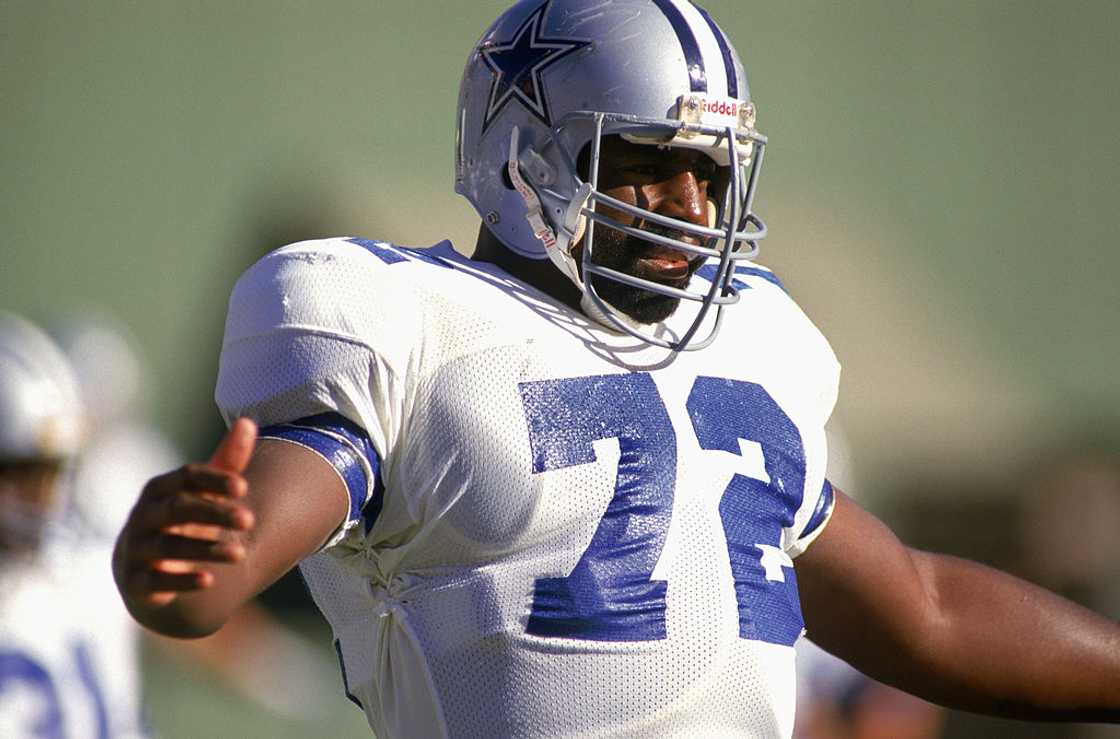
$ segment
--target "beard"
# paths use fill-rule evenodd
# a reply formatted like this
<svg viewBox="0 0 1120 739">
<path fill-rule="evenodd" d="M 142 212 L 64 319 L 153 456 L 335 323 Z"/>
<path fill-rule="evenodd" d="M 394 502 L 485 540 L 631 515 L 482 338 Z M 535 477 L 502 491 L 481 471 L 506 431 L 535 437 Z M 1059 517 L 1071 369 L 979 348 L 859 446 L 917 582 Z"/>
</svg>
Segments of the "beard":
<svg viewBox="0 0 1120 739">
<path fill-rule="evenodd" d="M 680 299 L 616 281 L 605 276 L 591 274 L 591 283 L 601 298 L 616 309 L 641 324 L 652 324 L 667 320 L 679 307 Z M 639 275 L 639 260 L 650 255 L 657 247 L 652 243 L 600 225 L 595 233 L 592 260 L 594 264 L 605 267 L 630 275 Z M 704 261 L 700 258 L 694 258 L 690 263 L 687 275 L 675 280 L 670 280 L 659 283 L 671 287 L 681 289 L 686 287 L 695 271 Z M 682 238 L 682 233 L 651 223 L 644 229 L 652 233 L 673 238 Z"/>
</svg>

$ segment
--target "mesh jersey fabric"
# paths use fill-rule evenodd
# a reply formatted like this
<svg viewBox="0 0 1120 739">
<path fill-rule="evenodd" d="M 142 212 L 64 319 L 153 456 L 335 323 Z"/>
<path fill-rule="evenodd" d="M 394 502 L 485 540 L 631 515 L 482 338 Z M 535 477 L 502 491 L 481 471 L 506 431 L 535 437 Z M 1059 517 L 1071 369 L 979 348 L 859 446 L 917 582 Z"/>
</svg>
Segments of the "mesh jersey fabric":
<svg viewBox="0 0 1120 739">
<path fill-rule="evenodd" d="M 756 265 L 736 270 L 742 303 L 728 310 L 717 342 L 703 351 L 674 354 L 608 330 L 489 264 L 462 258 L 447 242 L 423 251 L 356 239 L 333 239 L 293 244 L 270 254 L 241 276 L 231 299 L 215 399 L 228 423 L 243 414 L 266 426 L 336 412 L 364 429 L 380 461 L 384 498 L 377 518 L 360 514 L 343 523 L 328 546 L 299 565 L 314 598 L 332 626 L 348 691 L 379 737 L 613 736 L 789 737 L 794 721 L 794 643 L 802 628 L 792 561 L 823 528 L 819 504 L 827 489 L 824 426 L 836 399 L 839 367 L 829 345 L 768 271 Z M 689 318 L 686 303 L 662 330 Z"/>
</svg>

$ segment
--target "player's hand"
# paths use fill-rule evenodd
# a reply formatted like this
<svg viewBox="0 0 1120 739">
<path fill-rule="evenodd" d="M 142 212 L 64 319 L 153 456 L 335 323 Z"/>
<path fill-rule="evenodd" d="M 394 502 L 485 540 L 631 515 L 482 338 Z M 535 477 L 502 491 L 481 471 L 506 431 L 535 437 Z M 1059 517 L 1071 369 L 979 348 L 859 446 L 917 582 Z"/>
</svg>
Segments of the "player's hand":
<svg viewBox="0 0 1120 739">
<path fill-rule="evenodd" d="M 156 608 L 167 605 L 183 593 L 204 589 L 214 585 L 215 578 L 211 563 L 236 563 L 246 556 L 244 536 L 254 526 L 254 516 L 244 500 L 250 486 L 243 475 L 256 445 L 257 427 L 250 419 L 240 418 L 229 430 L 208 462 L 188 465 L 150 480 L 144 488 L 119 537 L 114 555 L 114 569 L 119 588 L 127 601 L 141 608 Z"/>
</svg>

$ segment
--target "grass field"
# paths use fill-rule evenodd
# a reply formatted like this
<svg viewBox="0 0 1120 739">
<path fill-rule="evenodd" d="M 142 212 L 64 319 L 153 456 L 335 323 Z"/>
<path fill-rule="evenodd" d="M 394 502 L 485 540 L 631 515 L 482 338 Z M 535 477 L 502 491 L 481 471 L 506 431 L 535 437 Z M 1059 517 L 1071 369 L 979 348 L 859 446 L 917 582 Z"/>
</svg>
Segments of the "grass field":
<svg viewBox="0 0 1120 739">
<path fill-rule="evenodd" d="M 315 714 L 298 718 L 286 717 L 246 698 L 208 668 L 173 659 L 153 648 L 145 649 L 144 668 L 147 707 L 156 736 L 165 739 L 304 739 L 323 735 L 340 739 L 357 738 L 368 739 L 372 734 L 362 712 L 344 697 L 340 675 L 334 667 L 335 658 L 330 646 L 329 630 L 321 620 L 312 616 L 295 622 L 293 627 L 320 648 L 324 664 L 328 665 L 330 684 L 323 687 L 319 710 Z M 286 665 L 275 665 L 276 670 L 286 670 Z"/>
</svg>

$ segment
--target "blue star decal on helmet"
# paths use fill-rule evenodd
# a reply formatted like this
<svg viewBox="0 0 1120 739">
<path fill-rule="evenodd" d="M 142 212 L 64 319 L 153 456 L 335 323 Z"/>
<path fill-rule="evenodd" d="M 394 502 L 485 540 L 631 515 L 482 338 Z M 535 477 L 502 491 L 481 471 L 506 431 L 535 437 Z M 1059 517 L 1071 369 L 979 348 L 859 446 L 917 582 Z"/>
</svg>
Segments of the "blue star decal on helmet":
<svg viewBox="0 0 1120 739">
<path fill-rule="evenodd" d="M 515 98 L 547 126 L 552 125 L 541 74 L 550 66 L 577 50 L 589 45 L 589 41 L 545 37 L 541 32 L 552 0 L 547 0 L 523 22 L 509 41 L 487 43 L 479 51 L 493 75 L 483 130 L 487 128 L 509 102 Z"/>
</svg>

